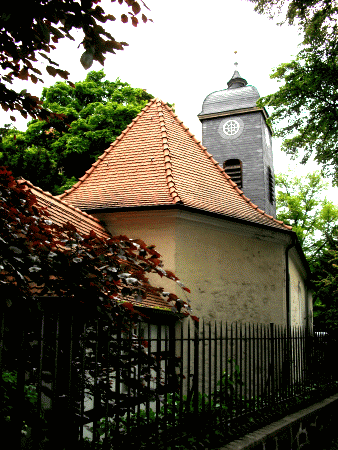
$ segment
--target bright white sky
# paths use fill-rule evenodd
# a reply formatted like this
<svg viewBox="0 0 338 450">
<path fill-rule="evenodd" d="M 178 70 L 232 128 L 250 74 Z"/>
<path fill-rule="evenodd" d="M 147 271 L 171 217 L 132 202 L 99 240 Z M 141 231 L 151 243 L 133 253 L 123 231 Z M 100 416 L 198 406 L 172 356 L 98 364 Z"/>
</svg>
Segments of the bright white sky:
<svg viewBox="0 0 338 450">
<path fill-rule="evenodd" d="M 177 115 L 197 138 L 201 140 L 201 124 L 196 116 L 201 110 L 204 98 L 210 93 L 227 87 L 227 82 L 233 74 L 235 60 L 239 63 L 238 69 L 242 77 L 257 88 L 261 96 L 275 92 L 280 85 L 269 77 L 273 69 L 283 62 L 287 62 L 298 53 L 298 44 L 302 41 L 296 28 L 285 25 L 277 26 L 278 20 L 271 20 L 254 12 L 252 3 L 242 0 L 196 0 L 192 1 L 176 0 L 145 0 L 151 11 L 141 10 L 155 22 L 142 23 L 136 28 L 129 23 L 123 25 L 119 20 L 104 24 L 116 40 L 128 41 L 129 45 L 124 51 L 117 51 L 116 55 L 108 54 L 104 68 L 107 78 L 114 81 L 117 77 L 133 86 L 145 89 L 153 95 L 175 105 Z M 87 73 L 82 67 L 79 60 L 84 47 L 77 48 L 83 36 L 72 33 L 77 43 L 59 41 L 58 47 L 51 56 L 63 68 L 70 72 L 70 80 L 74 82 L 83 80 Z M 273 146 L 275 173 L 286 172 L 290 163 L 299 175 L 314 171 L 318 168 L 313 162 L 304 166 L 291 161 L 287 155 L 279 150 L 281 140 L 273 139 Z M 106 0 L 102 0 L 105 11 L 118 17 L 129 8 Z M 20 81 L 20 87 L 40 97 L 42 89 L 42 83 L 34 84 Z M 48 76 L 42 68 L 45 86 L 49 86 L 62 79 Z M 10 122 L 9 114 L 0 109 L 0 125 Z M 330 188 L 328 198 L 337 204 L 338 189 Z M 18 115 L 14 114 L 17 118 L 16 127 L 25 131 L 26 121 Z M 99 70 L 103 67 L 96 61 L 90 70 Z"/>
</svg>

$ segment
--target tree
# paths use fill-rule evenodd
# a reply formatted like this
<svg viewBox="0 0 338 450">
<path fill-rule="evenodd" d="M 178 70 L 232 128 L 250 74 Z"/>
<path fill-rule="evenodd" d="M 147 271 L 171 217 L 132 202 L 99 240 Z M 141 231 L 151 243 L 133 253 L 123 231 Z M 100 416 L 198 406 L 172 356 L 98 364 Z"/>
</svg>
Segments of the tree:
<svg viewBox="0 0 338 450">
<path fill-rule="evenodd" d="M 312 154 L 317 162 L 323 165 L 326 174 L 331 174 L 334 178 L 334 184 L 338 185 L 338 111 L 337 107 L 338 95 L 338 42 L 334 42 L 328 47 L 323 49 L 313 46 L 307 46 L 298 54 L 296 59 L 288 63 L 281 64 L 270 77 L 284 82 L 277 92 L 262 98 L 257 102 L 260 107 L 268 106 L 274 108 L 269 120 L 271 126 L 282 122 L 282 128 L 275 130 L 275 136 L 284 138 L 291 136 L 283 142 L 282 149 L 293 157 L 302 156 L 302 164 L 306 163 Z"/>
<path fill-rule="evenodd" d="M 312 281 L 314 288 L 314 324 L 319 328 L 338 328 L 338 207 L 322 198 L 327 185 L 318 171 L 301 178 L 290 174 L 285 175 L 281 174 L 276 175 L 277 197 L 276 195 L 277 217 L 292 226 L 301 244 L 310 266 L 312 274 Z"/>
<path fill-rule="evenodd" d="M 292 172 L 286 175 L 280 174 L 276 175 L 276 180 L 277 194 L 276 199 L 277 215 L 278 219 L 292 226 L 293 231 L 295 231 L 305 254 L 310 262 L 315 260 L 331 241 L 333 235 L 338 229 L 338 207 L 326 199 L 321 198 L 328 184 L 323 179 L 319 171 L 307 174 L 305 177 L 292 176 Z"/>
<path fill-rule="evenodd" d="M 85 321 L 95 328 L 87 335 L 73 341 L 74 350 L 73 357 L 86 353 L 85 366 L 91 375 L 96 374 L 100 396 L 103 402 L 102 414 L 104 416 L 111 387 L 112 377 L 108 376 L 102 363 L 97 364 L 91 355 L 85 352 L 85 344 L 97 341 L 101 360 L 119 361 L 121 372 L 121 382 L 138 390 L 138 401 L 142 403 L 146 397 L 155 393 L 145 382 L 143 376 L 150 376 L 150 368 L 158 372 L 158 360 L 145 350 L 146 344 L 140 349 L 140 341 L 130 338 L 123 344 L 123 358 L 121 358 L 121 345 L 118 339 L 112 342 L 112 335 L 131 332 L 138 315 L 130 301 L 121 302 L 126 296 L 140 302 L 147 294 L 161 296 L 172 303 L 175 310 L 189 314 L 189 306 L 173 294 L 164 293 L 162 288 L 151 285 L 147 277 L 147 273 L 157 273 L 179 284 L 183 290 L 188 291 L 173 273 L 164 270 L 160 257 L 153 246 L 147 246 L 142 240 L 132 240 L 124 236 L 103 238 L 98 236 L 92 231 L 87 235 L 79 233 L 72 224 L 66 223 L 60 228 L 49 219 L 48 212 L 38 206 L 35 197 L 24 182 L 16 181 L 9 171 L 0 166 L 0 283 L 1 289 L 0 310 L 10 312 L 5 316 L 4 345 L 2 349 L 2 370 L 11 369 L 13 365 L 17 367 L 16 360 L 27 368 L 27 361 L 39 366 L 40 354 L 32 348 L 28 341 L 38 340 L 41 332 L 40 326 L 34 327 L 36 299 L 40 297 L 66 298 L 66 307 L 72 303 L 75 308 L 77 320 L 72 326 L 76 332 L 81 332 L 81 318 L 86 317 Z M 11 425 L 8 421 L 8 411 L 12 414 L 13 397 L 0 406 L 0 423 L 3 430 Z M 20 330 L 19 320 L 29 322 L 25 325 L 30 336 L 17 356 Z M 78 360 L 72 359 L 72 379 L 81 375 Z M 48 347 L 54 343 L 46 343 L 43 350 L 52 360 L 55 356 L 56 348 Z M 100 340 L 96 334 L 95 318 L 100 320 Z M 83 393 L 77 392 L 74 398 L 80 405 Z M 137 368 L 139 376 L 133 378 L 131 366 Z M 33 421 L 34 417 L 27 413 L 27 421 Z M 134 408 L 136 404 L 131 402 L 126 408 Z M 155 391 L 160 387 L 160 380 L 157 380 Z M 0 392 L 3 387 L 1 373 Z M 94 388 L 89 386 L 91 395 Z M 7 317 L 13 317 L 8 323 Z"/>
<path fill-rule="evenodd" d="M 284 0 L 249 0 L 256 5 L 254 10 L 261 14 L 267 14 L 271 19 L 275 17 L 276 11 L 278 15 L 285 14 L 284 20 L 279 25 L 284 24 L 286 21 L 290 26 L 296 23 L 303 34 L 304 44 L 316 43 L 322 45 L 325 43 L 335 41 L 336 37 L 338 12 L 338 2 L 330 0 L 313 0 L 309 1 L 303 0 L 291 0 L 287 2 L 287 8 Z"/>
<path fill-rule="evenodd" d="M 296 58 L 292 62 L 280 64 L 270 76 L 283 84 L 276 93 L 267 96 L 259 100 L 258 105 L 272 107 L 273 111 L 269 120 L 271 125 L 281 124 L 281 128 L 275 130 L 276 136 L 285 138 L 281 148 L 293 157 L 302 156 L 301 163 L 306 163 L 312 154 L 317 162 L 323 165 L 323 172 L 334 176 L 333 184 L 338 185 L 338 168 L 337 145 L 338 130 L 337 126 L 338 72 L 338 41 L 337 36 L 338 2 L 328 0 L 311 2 L 291 0 L 285 9 L 285 17 L 283 23 L 298 24 L 302 37 L 302 47 Z M 256 4 L 255 10 L 274 17 L 276 9 L 281 13 L 285 4 L 283 0 L 249 0 Z"/>
<path fill-rule="evenodd" d="M 338 233 L 336 233 L 328 243 L 327 248 L 323 250 L 319 258 L 314 261 L 312 265 L 312 274 L 315 286 L 314 305 L 314 323 L 318 329 L 329 330 L 338 330 Z"/>
<path fill-rule="evenodd" d="M 48 216 L 48 212 L 39 207 L 35 197 L 24 183 L 16 181 L 10 172 L 5 167 L 0 167 L 0 223 L 1 229 L 0 250 L 0 280 L 2 288 L 2 298 L 28 298 L 34 295 L 87 298 L 102 305 L 116 304 L 117 295 L 137 296 L 145 297 L 149 293 L 162 296 L 163 289 L 151 286 L 146 275 L 148 273 L 157 273 L 175 281 L 185 290 L 189 292 L 172 272 L 164 271 L 160 256 L 152 246 L 147 247 L 142 240 L 130 240 L 126 236 L 103 238 L 99 238 L 93 231 L 88 235 L 82 235 L 70 222 L 60 227 L 52 223 Z M 177 296 L 171 294 L 168 301 L 177 301 Z"/>
<path fill-rule="evenodd" d="M 153 96 L 142 89 L 133 88 L 127 83 L 123 83 L 118 79 L 114 82 L 106 80 L 103 70 L 89 72 L 85 80 L 75 83 L 74 89 L 64 82 L 59 82 L 48 88 L 44 88 L 41 97 L 44 107 L 56 114 L 64 116 L 62 120 L 56 117 L 47 121 L 35 119 L 30 122 L 26 132 L 20 132 L 14 128 L 10 129 L 3 129 L 1 163 L 10 167 L 16 174 L 30 180 L 34 184 L 55 194 L 59 194 L 76 182 L 85 172 L 121 133 Z"/>
<path fill-rule="evenodd" d="M 59 76 L 66 80 L 70 74 L 65 70 L 58 68 L 58 64 L 47 55 L 54 49 L 59 40 L 64 38 L 74 40 L 70 33 L 74 27 L 83 31 L 83 39 L 81 43 L 85 50 L 80 60 L 85 69 L 90 68 L 94 60 L 104 65 L 105 56 L 107 52 L 114 54 L 116 50 L 123 50 L 128 44 L 122 41 L 116 41 L 112 36 L 101 24 L 117 20 L 112 14 L 106 14 L 102 7 L 98 5 L 100 0 L 65 1 L 47 0 L 33 0 L 20 5 L 19 10 L 15 2 L 7 2 L 2 7 L 0 19 L 0 37 L 1 47 L 0 66 L 3 73 L 0 76 L 0 104 L 5 111 L 12 110 L 18 110 L 26 118 L 28 113 L 31 117 L 47 120 L 55 118 L 62 118 L 42 106 L 42 101 L 25 90 L 17 92 L 9 87 L 15 79 L 30 80 L 34 83 L 43 82 L 41 71 L 37 67 L 36 63 L 40 57 L 47 61 L 46 69 L 47 73 L 53 76 Z M 117 0 L 120 5 L 126 4 L 129 12 L 121 14 L 121 21 L 126 24 L 130 17 L 132 25 L 136 27 L 139 22 L 137 16 L 141 10 L 140 4 L 133 0 Z M 148 22 L 147 17 L 142 13 L 142 22 Z M 145 3 L 141 0 L 142 6 L 148 9 Z M 11 115 L 12 120 L 16 119 Z"/>
</svg>

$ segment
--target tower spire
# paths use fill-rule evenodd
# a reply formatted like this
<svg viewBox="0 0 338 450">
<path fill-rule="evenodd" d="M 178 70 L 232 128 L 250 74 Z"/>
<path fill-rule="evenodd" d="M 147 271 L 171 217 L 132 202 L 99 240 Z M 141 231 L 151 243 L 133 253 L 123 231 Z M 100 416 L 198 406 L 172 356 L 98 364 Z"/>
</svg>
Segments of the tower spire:
<svg viewBox="0 0 338 450">
<path fill-rule="evenodd" d="M 235 62 L 234 64 L 235 68 L 234 73 L 232 77 L 228 82 L 227 85 L 228 85 L 228 89 L 232 89 L 246 86 L 247 85 L 247 81 L 243 78 L 240 75 L 237 69 L 238 67 L 238 62 Z M 237 50 L 233 53 L 237 54 Z"/>
</svg>

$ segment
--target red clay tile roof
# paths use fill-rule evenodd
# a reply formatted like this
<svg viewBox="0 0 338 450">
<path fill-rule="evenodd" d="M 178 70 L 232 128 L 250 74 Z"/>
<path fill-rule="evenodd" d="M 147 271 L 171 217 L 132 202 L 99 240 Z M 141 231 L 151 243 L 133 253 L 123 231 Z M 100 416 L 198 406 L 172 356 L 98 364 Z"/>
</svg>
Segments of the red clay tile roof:
<svg viewBox="0 0 338 450">
<path fill-rule="evenodd" d="M 291 230 L 291 228 L 262 211 L 248 199 L 201 144 L 183 124 L 169 107 L 159 99 L 152 99 L 127 128 L 71 189 L 62 194 L 60 198 L 77 207 L 86 210 L 110 208 L 183 204 L 188 207 L 283 230 Z"/>
<path fill-rule="evenodd" d="M 47 212 L 48 210 L 50 220 L 57 225 L 61 226 L 69 222 L 73 224 L 77 229 L 80 232 L 84 234 L 89 234 L 92 229 L 99 237 L 107 238 L 111 237 L 100 223 L 99 220 L 90 215 L 50 194 L 35 186 L 27 180 L 21 182 L 26 184 L 30 190 L 36 197 L 38 205 L 42 207 L 47 207 Z"/>
</svg>

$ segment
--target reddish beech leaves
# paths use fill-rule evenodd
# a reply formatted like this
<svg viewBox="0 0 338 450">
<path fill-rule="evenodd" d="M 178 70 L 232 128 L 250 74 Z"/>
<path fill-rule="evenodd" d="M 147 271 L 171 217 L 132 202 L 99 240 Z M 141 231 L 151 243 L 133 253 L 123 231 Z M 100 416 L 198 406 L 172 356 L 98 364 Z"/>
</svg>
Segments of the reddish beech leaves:
<svg viewBox="0 0 338 450">
<path fill-rule="evenodd" d="M 164 270 L 159 254 L 153 245 L 148 246 L 141 240 L 131 240 L 124 236 L 99 237 L 92 229 L 88 235 L 80 233 L 72 223 L 67 222 L 61 227 L 52 223 L 45 208 L 39 207 L 34 196 L 24 182 L 17 182 L 6 168 L 0 167 L 0 226 L 1 230 L 0 249 L 0 280 L 3 285 L 11 286 L 18 291 L 15 295 L 30 297 L 35 295 L 44 296 L 62 296 L 91 299 L 101 299 L 106 304 L 116 304 L 118 298 L 125 296 L 142 301 L 148 293 L 159 297 L 166 298 L 169 303 L 174 304 L 179 313 L 183 307 L 189 309 L 189 305 L 174 294 L 164 295 L 162 288 L 152 286 L 147 278 L 147 273 L 157 273 L 176 282 L 185 290 L 189 292 L 172 272 Z M 128 303 L 124 303 L 124 309 L 131 310 Z"/>
</svg>

